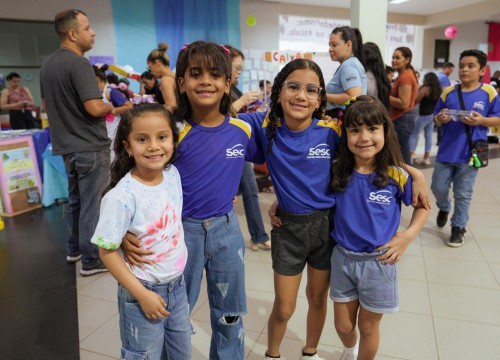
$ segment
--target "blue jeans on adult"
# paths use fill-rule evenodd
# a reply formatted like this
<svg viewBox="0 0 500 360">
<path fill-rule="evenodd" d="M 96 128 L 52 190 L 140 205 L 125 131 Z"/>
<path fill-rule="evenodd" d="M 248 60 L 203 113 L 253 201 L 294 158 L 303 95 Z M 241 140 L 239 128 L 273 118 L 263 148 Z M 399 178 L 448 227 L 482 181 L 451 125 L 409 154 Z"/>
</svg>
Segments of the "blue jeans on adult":
<svg viewBox="0 0 500 360">
<path fill-rule="evenodd" d="M 265 230 L 259 203 L 258 188 L 252 163 L 245 161 L 239 187 L 242 194 L 245 213 L 249 232 L 251 236 L 251 241 L 255 243 L 263 243 L 269 239 L 269 237 Z"/>
<path fill-rule="evenodd" d="M 418 141 L 419 135 L 421 130 L 424 129 L 425 149 L 425 153 L 430 153 L 432 145 L 432 137 L 434 125 L 433 120 L 433 114 L 428 115 L 419 115 L 416 120 L 414 129 L 409 139 L 409 147 L 411 152 L 415 152 Z"/>
<path fill-rule="evenodd" d="M 247 313 L 244 268 L 244 254 L 245 250 L 244 241 L 234 209 L 226 215 L 204 219 L 184 218 L 183 223 L 185 239 L 189 255 L 184 273 L 186 279 L 188 300 L 191 312 L 198 299 L 204 268 L 206 275 L 212 333 L 209 358 L 213 360 L 244 359 L 244 332 L 242 316 Z"/>
<path fill-rule="evenodd" d="M 122 344 L 121 359 L 134 360 L 138 359 L 165 360 L 191 360 L 191 330 L 189 318 L 189 309 L 186 292 L 185 278 L 181 275 L 167 284 L 158 284 L 139 280 L 146 288 L 160 295 L 167 304 L 166 310 L 170 312 L 168 316 L 161 319 L 151 320 L 146 317 L 139 303 L 123 286 L 119 285 L 118 292 L 118 302 L 120 317 L 120 331 Z"/>
<path fill-rule="evenodd" d="M 82 152 L 63 155 L 64 162 L 68 178 L 68 186 L 69 198 L 66 207 L 66 221 L 70 235 L 67 244 L 67 255 L 74 256 L 81 254 L 83 266 L 95 266 L 99 260 L 98 247 L 90 242 L 95 230 L 99 217 L 100 204 L 103 191 L 109 180 L 110 156 L 108 148 L 97 152 Z"/>
<path fill-rule="evenodd" d="M 474 184 L 478 173 L 478 169 L 474 167 L 469 167 L 467 163 L 448 163 L 436 162 L 432 178 L 431 190 L 436 198 L 436 203 L 439 209 L 448 213 L 451 209 L 451 201 L 449 193 L 452 182 L 453 184 L 454 206 L 454 211 L 450 221 L 452 227 L 465 228 L 468 222 L 469 216 L 469 208 L 472 197 Z"/>
<path fill-rule="evenodd" d="M 402 115 L 398 118 L 394 119 L 394 124 L 400 147 L 404 160 L 406 164 L 410 164 L 411 161 L 410 156 L 410 152 L 409 139 L 415 127 L 416 110 L 413 109 L 408 111 Z"/>
</svg>

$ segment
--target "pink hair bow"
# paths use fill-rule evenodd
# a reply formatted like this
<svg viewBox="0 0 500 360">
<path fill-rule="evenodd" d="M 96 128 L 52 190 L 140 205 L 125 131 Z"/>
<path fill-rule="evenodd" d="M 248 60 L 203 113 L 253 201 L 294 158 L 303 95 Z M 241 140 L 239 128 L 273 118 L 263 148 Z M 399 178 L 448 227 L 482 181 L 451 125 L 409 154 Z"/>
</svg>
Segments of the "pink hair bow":
<svg viewBox="0 0 500 360">
<path fill-rule="evenodd" d="M 153 103 L 154 101 L 154 99 L 152 95 L 134 95 L 134 97 L 132 99 L 132 103 L 136 105 L 138 105 L 142 103 Z"/>
</svg>

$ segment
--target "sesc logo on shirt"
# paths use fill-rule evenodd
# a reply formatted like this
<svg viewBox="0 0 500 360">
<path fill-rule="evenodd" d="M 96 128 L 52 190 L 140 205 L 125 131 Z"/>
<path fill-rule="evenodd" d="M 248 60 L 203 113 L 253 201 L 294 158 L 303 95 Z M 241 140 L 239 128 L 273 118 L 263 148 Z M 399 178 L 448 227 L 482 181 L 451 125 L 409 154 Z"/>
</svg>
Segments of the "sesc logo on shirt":
<svg viewBox="0 0 500 360">
<path fill-rule="evenodd" d="M 475 111 L 482 113 L 484 111 L 485 107 L 485 103 L 482 101 L 475 101 L 472 110 Z"/>
<path fill-rule="evenodd" d="M 391 201 L 391 192 L 388 190 L 381 190 L 374 192 L 370 192 L 369 197 L 367 201 L 369 202 L 378 204 L 383 205 L 390 205 Z"/>
<path fill-rule="evenodd" d="M 307 159 L 325 159 L 325 158 L 329 159 L 330 157 L 330 149 L 328 144 L 322 143 L 324 144 L 319 144 L 314 147 L 309 149 L 307 157 Z"/>
<path fill-rule="evenodd" d="M 226 149 L 226 157 L 227 159 L 231 159 L 244 158 L 245 156 L 245 148 L 242 144 L 238 144 L 228 149 Z"/>
</svg>

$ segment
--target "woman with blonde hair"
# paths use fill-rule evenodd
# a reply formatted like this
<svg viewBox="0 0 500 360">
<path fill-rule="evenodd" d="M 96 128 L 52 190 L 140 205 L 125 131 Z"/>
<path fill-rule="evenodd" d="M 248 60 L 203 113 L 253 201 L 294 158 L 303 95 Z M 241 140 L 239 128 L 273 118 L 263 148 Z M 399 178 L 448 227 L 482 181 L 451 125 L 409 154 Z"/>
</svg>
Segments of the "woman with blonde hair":
<svg viewBox="0 0 500 360">
<path fill-rule="evenodd" d="M 147 62 L 148 70 L 152 73 L 155 78 L 159 79 L 159 88 L 164 101 L 165 106 L 174 113 L 177 108 L 175 76 L 175 74 L 170 67 L 170 58 L 167 52 L 168 48 L 168 43 L 159 43 L 157 48 L 151 51 L 147 58 Z"/>
</svg>

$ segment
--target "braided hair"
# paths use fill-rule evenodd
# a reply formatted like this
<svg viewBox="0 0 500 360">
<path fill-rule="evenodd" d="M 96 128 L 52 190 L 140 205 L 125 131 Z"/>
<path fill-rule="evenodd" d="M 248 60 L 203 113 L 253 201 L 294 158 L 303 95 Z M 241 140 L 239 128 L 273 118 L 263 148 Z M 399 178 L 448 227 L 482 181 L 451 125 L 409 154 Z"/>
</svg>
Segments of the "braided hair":
<svg viewBox="0 0 500 360">
<path fill-rule="evenodd" d="M 283 117 L 283 109 L 280 102 L 280 95 L 283 84 L 291 73 L 297 70 L 311 70 L 315 72 L 319 78 L 321 90 L 320 94 L 319 94 L 321 102 L 319 108 L 314 111 L 312 115 L 313 118 L 320 118 L 324 115 L 326 106 L 326 93 L 324 80 L 322 72 L 319 66 L 313 61 L 308 59 L 300 58 L 288 63 L 275 77 L 270 96 L 270 109 L 268 116 L 269 121 L 266 129 L 266 133 L 268 141 L 268 147 L 267 152 L 271 155 L 274 134 L 275 134 L 277 122 Z"/>
</svg>

